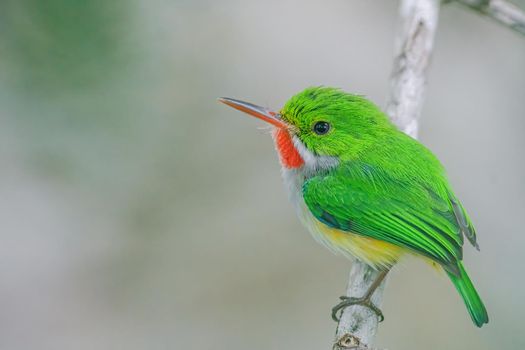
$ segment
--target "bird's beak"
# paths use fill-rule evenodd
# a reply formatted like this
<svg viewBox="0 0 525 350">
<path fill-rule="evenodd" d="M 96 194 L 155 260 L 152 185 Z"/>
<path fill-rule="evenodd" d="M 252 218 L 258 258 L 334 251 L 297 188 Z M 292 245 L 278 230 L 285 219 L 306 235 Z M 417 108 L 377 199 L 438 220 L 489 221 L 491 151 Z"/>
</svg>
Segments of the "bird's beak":
<svg viewBox="0 0 525 350">
<path fill-rule="evenodd" d="M 218 100 L 223 103 L 236 109 L 246 113 L 260 119 L 273 125 L 279 128 L 286 128 L 289 126 L 284 122 L 282 121 L 279 114 L 272 111 L 266 108 L 262 107 L 246 102 L 230 98 L 219 98 Z"/>
</svg>

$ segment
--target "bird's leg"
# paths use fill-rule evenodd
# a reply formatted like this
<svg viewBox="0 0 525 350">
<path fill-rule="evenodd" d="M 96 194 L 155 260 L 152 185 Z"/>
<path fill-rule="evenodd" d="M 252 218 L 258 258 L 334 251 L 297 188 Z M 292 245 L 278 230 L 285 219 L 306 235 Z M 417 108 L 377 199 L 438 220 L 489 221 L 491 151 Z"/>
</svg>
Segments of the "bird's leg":
<svg viewBox="0 0 525 350">
<path fill-rule="evenodd" d="M 385 319 L 381 310 L 371 302 L 371 298 L 376 289 L 378 288 L 390 270 L 381 270 L 378 275 L 374 281 L 370 286 L 366 292 L 364 296 L 358 298 L 345 296 L 340 296 L 341 302 L 332 308 L 332 319 L 337 322 L 339 322 L 340 317 L 344 308 L 353 305 L 360 305 L 365 306 L 371 309 L 378 317 L 380 323 Z M 337 315 L 339 311 L 341 311 L 339 317 Z"/>
</svg>

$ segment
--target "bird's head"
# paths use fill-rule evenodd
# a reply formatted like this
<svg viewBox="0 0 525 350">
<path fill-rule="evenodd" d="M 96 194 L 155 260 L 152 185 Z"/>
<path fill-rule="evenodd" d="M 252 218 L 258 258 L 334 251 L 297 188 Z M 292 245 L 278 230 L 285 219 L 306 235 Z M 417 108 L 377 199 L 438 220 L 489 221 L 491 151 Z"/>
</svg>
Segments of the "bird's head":
<svg viewBox="0 0 525 350">
<path fill-rule="evenodd" d="M 273 112 L 269 109 L 241 101 L 228 98 L 218 99 L 223 103 L 263 120 L 275 126 L 274 136 L 283 166 L 290 168 L 298 168 L 305 164 L 319 167 L 319 162 L 346 160 L 357 157 L 359 153 L 369 147 L 387 132 L 391 131 L 393 126 L 376 105 L 361 96 L 349 94 L 335 88 L 325 87 L 308 88 L 292 97 L 279 112 Z"/>
</svg>

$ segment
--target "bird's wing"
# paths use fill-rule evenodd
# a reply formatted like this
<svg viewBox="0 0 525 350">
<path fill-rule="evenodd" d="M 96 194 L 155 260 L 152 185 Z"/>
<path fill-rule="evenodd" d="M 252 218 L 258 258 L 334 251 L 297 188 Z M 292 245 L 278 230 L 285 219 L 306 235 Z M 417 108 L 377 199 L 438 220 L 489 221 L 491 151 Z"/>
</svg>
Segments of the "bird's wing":
<svg viewBox="0 0 525 350">
<path fill-rule="evenodd" d="M 458 261 L 462 259 L 462 250 L 464 229 L 469 229 L 470 221 L 459 203 L 443 183 L 443 191 L 434 189 L 416 180 L 400 179 L 370 165 L 361 163 L 342 164 L 342 165 L 330 173 L 309 178 L 303 186 L 303 194 L 306 205 L 318 220 L 331 227 L 380 240 L 405 247 L 428 257 L 442 265 L 446 270 L 454 274 L 459 274 Z"/>
</svg>

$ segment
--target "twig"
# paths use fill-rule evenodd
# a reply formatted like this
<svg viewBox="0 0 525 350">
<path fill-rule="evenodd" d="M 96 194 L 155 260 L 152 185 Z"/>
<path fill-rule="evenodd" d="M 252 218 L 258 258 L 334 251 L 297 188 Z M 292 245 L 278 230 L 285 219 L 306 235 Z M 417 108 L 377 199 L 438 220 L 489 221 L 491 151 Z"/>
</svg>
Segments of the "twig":
<svg viewBox="0 0 525 350">
<path fill-rule="evenodd" d="M 505 0 L 457 0 L 455 1 L 481 14 L 485 15 L 506 26 L 520 33 L 525 35 L 525 11 L 524 11 L 515 5 Z"/>
<path fill-rule="evenodd" d="M 396 41 L 394 63 L 390 83 L 390 90 L 386 110 L 392 121 L 403 131 L 413 137 L 417 137 L 418 127 L 418 121 L 423 103 L 426 80 L 426 71 L 429 65 L 439 13 L 439 0 L 402 0 L 400 6 L 400 29 Z"/>
<path fill-rule="evenodd" d="M 375 313 L 368 307 L 359 305 L 353 305 L 344 309 L 337 328 L 333 349 L 366 349 L 374 338 L 377 331 L 379 319 Z M 378 272 L 362 262 L 356 260 L 352 263 L 346 294 L 349 297 L 362 297 L 373 282 L 377 276 Z M 382 296 L 385 285 L 384 281 L 376 290 L 371 299 L 371 300 L 377 307 L 381 307 Z"/>
<path fill-rule="evenodd" d="M 394 123 L 402 130 L 413 137 L 417 136 L 418 126 L 417 122 L 422 108 L 426 79 L 426 72 L 429 65 L 438 18 L 440 0 L 400 0 L 400 28 L 396 41 L 395 55 L 391 79 L 390 93 L 387 104 L 386 111 Z M 358 305 L 354 305 L 344 309 L 337 328 L 333 349 L 368 349 L 374 338 L 378 327 L 378 316 L 368 308 Z M 348 297 L 362 297 L 378 273 L 366 264 L 357 261 L 353 263 L 346 293 Z M 372 295 L 372 302 L 380 308 L 385 282 Z"/>
</svg>

